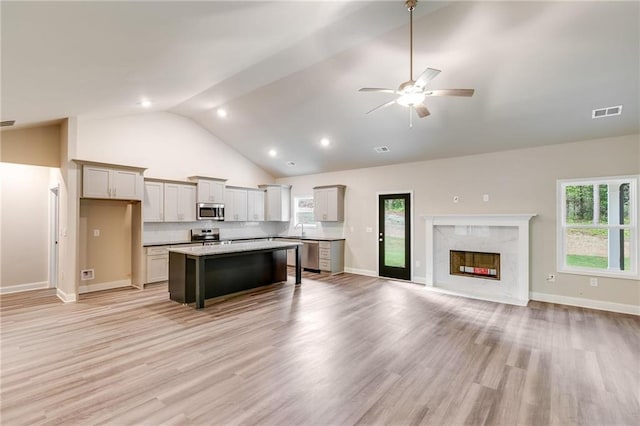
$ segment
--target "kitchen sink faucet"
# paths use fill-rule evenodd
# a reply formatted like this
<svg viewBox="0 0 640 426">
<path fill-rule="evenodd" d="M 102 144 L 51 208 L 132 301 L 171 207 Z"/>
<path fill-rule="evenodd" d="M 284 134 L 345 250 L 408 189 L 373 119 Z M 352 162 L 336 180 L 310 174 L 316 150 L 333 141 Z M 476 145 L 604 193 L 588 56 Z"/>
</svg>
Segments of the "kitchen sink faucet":
<svg viewBox="0 0 640 426">
<path fill-rule="evenodd" d="M 301 227 L 301 237 L 304 237 L 305 236 L 304 229 L 304 222 L 303 224 L 302 222 L 295 225 L 294 229 L 298 227 L 299 224 Z"/>
</svg>

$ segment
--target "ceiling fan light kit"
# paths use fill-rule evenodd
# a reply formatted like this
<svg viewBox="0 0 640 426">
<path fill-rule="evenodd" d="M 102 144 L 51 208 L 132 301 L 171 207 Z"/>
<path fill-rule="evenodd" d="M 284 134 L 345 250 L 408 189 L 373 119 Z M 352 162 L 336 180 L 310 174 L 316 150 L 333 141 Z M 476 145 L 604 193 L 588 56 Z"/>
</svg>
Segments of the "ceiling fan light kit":
<svg viewBox="0 0 640 426">
<path fill-rule="evenodd" d="M 474 94 L 474 89 L 449 89 L 427 90 L 426 85 L 442 71 L 428 67 L 416 80 L 413 80 L 413 11 L 417 5 L 417 0 L 406 0 L 405 3 L 410 15 L 410 38 L 409 73 L 410 79 L 399 86 L 397 90 L 382 88 L 362 88 L 358 90 L 361 92 L 374 92 L 391 93 L 399 96 L 395 99 L 373 108 L 367 114 L 386 107 L 396 104 L 409 108 L 411 114 L 411 110 L 415 110 L 418 116 L 423 118 L 431 114 L 423 102 L 427 96 L 458 96 L 469 97 Z M 412 126 L 411 116 L 410 114 L 410 126 Z"/>
</svg>

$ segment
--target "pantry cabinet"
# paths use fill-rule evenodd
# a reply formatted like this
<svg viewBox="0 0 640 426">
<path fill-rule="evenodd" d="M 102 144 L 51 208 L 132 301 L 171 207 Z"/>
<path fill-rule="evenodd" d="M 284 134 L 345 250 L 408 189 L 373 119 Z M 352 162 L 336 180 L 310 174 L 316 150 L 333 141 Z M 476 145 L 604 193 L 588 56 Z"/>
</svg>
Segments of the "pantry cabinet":
<svg viewBox="0 0 640 426">
<path fill-rule="evenodd" d="M 83 198 L 133 200 L 143 200 L 143 181 L 142 169 L 109 167 L 98 165 L 91 165 L 85 164 L 83 167 Z"/>
<path fill-rule="evenodd" d="M 196 186 L 192 184 L 185 184 L 164 182 L 164 222 L 196 222 Z"/>
<path fill-rule="evenodd" d="M 329 221 L 340 222 L 344 221 L 344 203 L 345 185 L 333 185 L 331 186 L 322 186 L 314 188 L 314 221 Z"/>
</svg>

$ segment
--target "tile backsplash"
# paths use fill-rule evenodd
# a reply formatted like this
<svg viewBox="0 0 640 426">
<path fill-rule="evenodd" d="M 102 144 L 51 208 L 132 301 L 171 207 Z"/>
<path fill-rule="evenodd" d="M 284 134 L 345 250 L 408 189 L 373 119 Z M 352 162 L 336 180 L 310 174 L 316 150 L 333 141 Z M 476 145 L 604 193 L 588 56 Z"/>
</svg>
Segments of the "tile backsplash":
<svg viewBox="0 0 640 426">
<path fill-rule="evenodd" d="M 286 234 L 289 226 L 289 222 L 228 222 L 206 221 L 199 221 L 195 222 L 150 222 L 144 223 L 143 234 L 143 243 L 148 244 L 169 242 L 190 241 L 190 230 L 193 228 L 219 228 L 221 239 L 247 238 L 256 237 L 265 237 Z"/>
</svg>

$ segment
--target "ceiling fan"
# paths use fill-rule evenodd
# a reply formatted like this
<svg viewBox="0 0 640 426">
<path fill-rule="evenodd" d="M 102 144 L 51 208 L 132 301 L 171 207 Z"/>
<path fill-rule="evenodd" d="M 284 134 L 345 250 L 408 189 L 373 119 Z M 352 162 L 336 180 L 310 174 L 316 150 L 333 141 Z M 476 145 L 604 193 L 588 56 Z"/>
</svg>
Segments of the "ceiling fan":
<svg viewBox="0 0 640 426">
<path fill-rule="evenodd" d="M 469 97 L 474 94 L 474 89 L 448 89 L 432 90 L 426 88 L 428 82 L 437 76 L 442 71 L 428 67 L 416 80 L 413 80 L 413 11 L 418 0 L 406 0 L 405 4 L 410 14 L 410 79 L 399 86 L 397 90 L 380 88 L 362 88 L 358 90 L 361 92 L 376 92 L 391 93 L 399 96 L 395 99 L 378 106 L 367 112 L 368 114 L 377 110 L 385 108 L 394 104 L 398 104 L 409 108 L 410 116 L 410 126 L 412 125 L 411 118 L 411 110 L 415 110 L 418 116 L 423 118 L 431 114 L 423 102 L 426 97 L 431 96 L 458 96 Z"/>
</svg>

